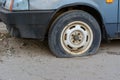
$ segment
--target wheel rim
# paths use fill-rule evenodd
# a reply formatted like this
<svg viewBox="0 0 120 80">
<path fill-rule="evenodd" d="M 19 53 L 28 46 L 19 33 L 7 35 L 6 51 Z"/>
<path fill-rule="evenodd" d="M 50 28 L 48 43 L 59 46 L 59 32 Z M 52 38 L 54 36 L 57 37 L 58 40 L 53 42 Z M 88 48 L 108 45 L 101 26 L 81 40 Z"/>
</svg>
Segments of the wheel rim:
<svg viewBox="0 0 120 80">
<path fill-rule="evenodd" d="M 70 23 L 66 26 L 65 26 L 61 34 L 61 41 L 60 39 L 63 49 L 68 53 L 74 55 L 79 55 L 84 53 L 89 49 L 92 44 L 93 40 L 93 33 L 90 27 L 85 23 L 81 21 L 75 21 Z"/>
</svg>

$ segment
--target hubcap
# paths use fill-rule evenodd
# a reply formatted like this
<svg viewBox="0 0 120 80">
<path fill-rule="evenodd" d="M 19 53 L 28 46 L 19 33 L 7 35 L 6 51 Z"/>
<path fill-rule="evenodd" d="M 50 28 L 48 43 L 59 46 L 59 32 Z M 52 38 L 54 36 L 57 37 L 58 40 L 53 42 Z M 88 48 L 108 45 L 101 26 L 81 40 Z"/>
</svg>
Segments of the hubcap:
<svg viewBox="0 0 120 80">
<path fill-rule="evenodd" d="M 75 21 L 71 23 L 66 26 L 65 27 L 62 32 L 61 37 L 61 42 L 62 46 L 66 52 L 70 54 L 77 55 L 85 53 L 90 47 L 93 41 L 93 33 L 90 27 L 85 23 L 81 21 Z"/>
</svg>

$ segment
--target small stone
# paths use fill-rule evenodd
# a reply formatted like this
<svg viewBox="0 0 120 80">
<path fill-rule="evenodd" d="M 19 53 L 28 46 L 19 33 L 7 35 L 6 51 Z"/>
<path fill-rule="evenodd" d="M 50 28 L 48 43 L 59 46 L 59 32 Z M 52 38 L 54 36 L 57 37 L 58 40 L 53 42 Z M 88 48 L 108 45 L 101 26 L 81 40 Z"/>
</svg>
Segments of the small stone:
<svg viewBox="0 0 120 80">
<path fill-rule="evenodd" d="M 0 63 L 3 63 L 3 60 L 0 60 Z"/>
</svg>

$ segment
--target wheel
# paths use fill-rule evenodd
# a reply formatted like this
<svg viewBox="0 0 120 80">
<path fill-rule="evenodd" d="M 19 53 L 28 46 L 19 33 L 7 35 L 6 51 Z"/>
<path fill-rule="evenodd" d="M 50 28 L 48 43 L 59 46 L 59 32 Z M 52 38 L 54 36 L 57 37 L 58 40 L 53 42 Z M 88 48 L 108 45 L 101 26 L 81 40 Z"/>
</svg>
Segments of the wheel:
<svg viewBox="0 0 120 80">
<path fill-rule="evenodd" d="M 57 18 L 53 23 L 50 29 L 48 36 L 49 46 L 52 52 L 58 57 L 66 58 L 73 57 L 84 56 L 92 54 L 95 54 L 97 50 L 99 47 L 101 40 L 101 36 L 100 25 L 99 27 L 98 23 L 93 16 L 86 12 L 81 10 L 71 10 L 73 11 L 69 11 L 64 13 Z"/>
</svg>

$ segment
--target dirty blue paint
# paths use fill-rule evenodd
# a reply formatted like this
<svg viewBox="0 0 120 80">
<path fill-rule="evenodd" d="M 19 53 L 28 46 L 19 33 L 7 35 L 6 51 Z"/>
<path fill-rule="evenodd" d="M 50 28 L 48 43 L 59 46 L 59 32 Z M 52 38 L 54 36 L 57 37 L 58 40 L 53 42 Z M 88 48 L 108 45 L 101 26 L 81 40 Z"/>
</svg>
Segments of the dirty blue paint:
<svg viewBox="0 0 120 80">
<path fill-rule="evenodd" d="M 74 4 L 77 5 L 84 5 L 92 7 L 99 11 L 103 19 L 104 24 L 108 35 L 110 38 L 118 38 L 118 36 L 116 34 L 118 30 L 118 23 L 117 25 L 118 21 L 118 4 L 119 0 L 113 0 L 115 1 L 111 4 L 107 4 L 106 1 L 107 0 L 30 0 L 30 10 L 47 10 L 54 9 L 58 9 L 65 6 Z"/>
<path fill-rule="evenodd" d="M 78 4 L 83 5 L 81 4 L 86 5 L 87 5 L 91 6 L 95 8 L 100 12 L 103 17 L 105 23 L 117 23 L 117 16 L 114 16 L 118 14 L 117 10 L 118 8 L 118 0 L 114 0 L 114 3 L 110 4 L 108 4 L 107 5 L 106 0 L 30 0 L 30 10 L 44 10 L 55 9 L 59 9 L 60 7 L 72 4 L 76 4 L 80 5 Z"/>
<path fill-rule="evenodd" d="M 28 3 L 28 0 L 14 0 L 14 3 L 13 10 L 45 10 L 58 9 L 65 6 L 73 4 L 78 5 L 85 5 L 90 6 L 98 10 L 102 16 L 104 20 L 105 23 L 117 23 L 117 16 L 114 16 L 118 14 L 118 9 L 117 11 L 118 7 L 118 0 L 114 0 L 114 3 L 110 4 L 108 4 L 107 5 L 106 0 L 29 0 L 30 3 Z M 11 0 L 5 0 L 7 1 L 6 8 L 8 8 L 9 10 L 10 2 Z"/>
</svg>

